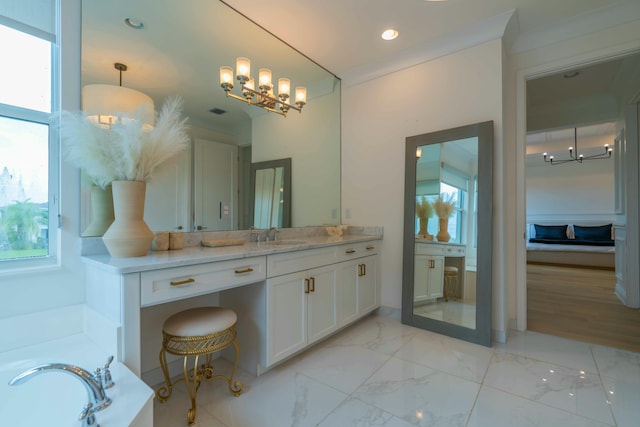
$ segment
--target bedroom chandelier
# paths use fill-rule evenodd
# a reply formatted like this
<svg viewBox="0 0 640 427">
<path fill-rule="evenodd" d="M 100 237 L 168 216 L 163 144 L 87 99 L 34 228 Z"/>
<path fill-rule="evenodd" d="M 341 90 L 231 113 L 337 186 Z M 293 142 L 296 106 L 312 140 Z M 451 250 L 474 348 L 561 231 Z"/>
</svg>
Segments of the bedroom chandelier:
<svg viewBox="0 0 640 427">
<path fill-rule="evenodd" d="M 610 158 L 613 150 L 608 144 L 604 144 L 604 152 L 602 153 L 586 156 L 582 154 L 578 154 L 577 145 L 577 128 L 574 128 L 574 143 L 573 147 L 569 147 L 569 159 L 555 160 L 553 156 L 548 156 L 548 153 L 543 153 L 543 158 L 546 163 L 550 163 L 552 165 L 562 164 L 572 162 L 576 162 L 581 163 L 586 160 L 606 159 Z"/>
<path fill-rule="evenodd" d="M 264 68 L 259 68 L 258 90 L 255 89 L 254 79 L 250 73 L 250 59 L 243 57 L 236 58 L 236 78 L 240 83 L 242 96 L 237 95 L 232 93 L 233 85 L 233 71 L 232 67 L 226 66 L 220 66 L 220 84 L 227 96 L 264 109 L 285 117 L 291 108 L 301 113 L 302 108 L 306 103 L 307 91 L 305 87 L 300 86 L 295 88 L 295 104 L 289 101 L 291 88 L 289 78 L 278 78 L 278 93 L 277 97 L 275 96 L 272 83 L 272 73 L 270 69 Z"/>
</svg>

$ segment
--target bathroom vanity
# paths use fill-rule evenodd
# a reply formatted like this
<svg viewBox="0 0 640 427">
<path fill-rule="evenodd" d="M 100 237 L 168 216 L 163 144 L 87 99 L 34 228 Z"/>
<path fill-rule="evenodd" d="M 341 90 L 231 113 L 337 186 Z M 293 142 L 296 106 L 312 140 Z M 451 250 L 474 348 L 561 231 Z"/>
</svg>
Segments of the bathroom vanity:
<svg viewBox="0 0 640 427">
<path fill-rule="evenodd" d="M 238 316 L 237 326 L 241 349 L 240 366 L 251 373 L 259 374 L 376 309 L 380 303 L 380 234 L 350 234 L 339 237 L 316 236 L 215 248 L 192 246 L 177 251 L 151 252 L 148 256 L 136 258 L 112 258 L 106 254 L 85 256 L 88 305 L 121 326 L 117 336 L 118 357 L 136 374 L 152 385 L 160 381 L 158 356 L 162 338 L 161 330 L 163 321 L 172 314 L 186 308 L 207 305 L 220 305 L 234 309 Z"/>
</svg>

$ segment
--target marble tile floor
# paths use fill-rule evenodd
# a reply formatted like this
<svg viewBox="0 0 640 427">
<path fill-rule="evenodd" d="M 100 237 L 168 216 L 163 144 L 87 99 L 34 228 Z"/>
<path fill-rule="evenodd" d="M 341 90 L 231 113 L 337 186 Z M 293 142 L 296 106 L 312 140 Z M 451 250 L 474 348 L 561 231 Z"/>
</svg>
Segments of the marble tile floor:
<svg viewBox="0 0 640 427">
<path fill-rule="evenodd" d="M 488 348 L 403 325 L 397 318 L 371 315 L 300 355 L 258 377 L 240 371 L 238 378 L 244 385 L 244 393 L 237 398 L 229 394 L 223 381 L 203 383 L 198 394 L 196 426 L 219 427 L 298 427 L 309 426 L 332 427 L 406 427 L 410 426 L 467 427 L 583 427 L 636 427 L 640 425 L 640 354 L 531 332 L 513 332 L 507 343 Z M 186 426 L 187 394 L 181 383 L 167 403 L 154 405 L 155 427 Z M 222 370 L 230 368 L 230 363 L 217 359 L 216 366 Z"/>
<path fill-rule="evenodd" d="M 475 303 L 471 304 L 466 304 L 460 301 L 452 300 L 446 302 L 441 297 L 438 301 L 420 305 L 414 307 L 414 314 L 417 315 L 460 325 L 469 328 L 475 328 L 476 308 Z"/>
</svg>

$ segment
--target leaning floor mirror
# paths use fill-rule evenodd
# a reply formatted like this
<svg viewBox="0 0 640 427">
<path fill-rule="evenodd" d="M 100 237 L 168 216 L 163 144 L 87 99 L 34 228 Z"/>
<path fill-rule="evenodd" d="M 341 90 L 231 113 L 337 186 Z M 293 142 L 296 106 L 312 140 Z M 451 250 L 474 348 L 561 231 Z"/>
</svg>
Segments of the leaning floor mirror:
<svg viewBox="0 0 640 427">
<path fill-rule="evenodd" d="M 406 138 L 402 318 L 403 323 L 486 346 L 491 346 L 492 259 L 493 154 L 493 121 L 488 121 Z"/>
</svg>

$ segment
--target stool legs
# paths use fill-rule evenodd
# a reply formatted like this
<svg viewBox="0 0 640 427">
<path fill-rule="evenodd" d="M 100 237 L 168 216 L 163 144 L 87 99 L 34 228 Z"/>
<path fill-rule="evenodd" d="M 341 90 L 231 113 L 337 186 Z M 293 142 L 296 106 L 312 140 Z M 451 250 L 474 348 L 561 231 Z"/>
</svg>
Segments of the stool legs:
<svg viewBox="0 0 640 427">
<path fill-rule="evenodd" d="M 183 362 L 183 377 L 173 382 L 171 381 L 166 360 L 166 354 L 164 346 L 161 350 L 159 356 L 161 368 L 166 385 L 158 389 L 156 396 L 162 404 L 171 397 L 173 386 L 180 381 L 185 381 L 187 392 L 188 392 L 191 405 L 187 414 L 187 419 L 189 426 L 195 422 L 197 393 L 201 383 L 204 380 L 224 379 L 227 382 L 230 393 L 238 397 L 242 392 L 243 384 L 239 381 L 234 381 L 236 371 L 240 352 L 239 342 L 236 336 L 232 342 L 234 346 L 236 354 L 230 376 L 227 377 L 221 374 L 215 375 L 212 367 L 213 353 L 205 353 L 205 363 L 199 368 L 199 355 L 194 355 L 193 368 L 189 368 L 188 360 L 190 356 L 185 356 Z"/>
</svg>

